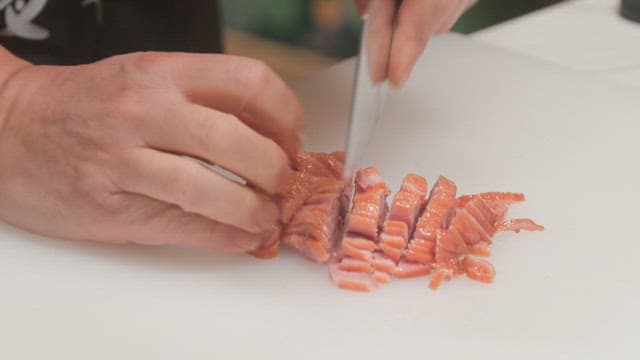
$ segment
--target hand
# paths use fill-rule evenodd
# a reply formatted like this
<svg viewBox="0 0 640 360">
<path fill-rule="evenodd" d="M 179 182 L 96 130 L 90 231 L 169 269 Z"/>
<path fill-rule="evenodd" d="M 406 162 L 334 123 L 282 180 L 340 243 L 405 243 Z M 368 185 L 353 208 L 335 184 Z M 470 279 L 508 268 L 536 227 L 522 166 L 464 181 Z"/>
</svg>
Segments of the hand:
<svg viewBox="0 0 640 360">
<path fill-rule="evenodd" d="M 376 28 L 373 32 L 377 32 L 373 37 L 372 42 L 378 40 L 385 42 L 393 26 L 393 34 L 392 45 L 387 74 L 389 81 L 396 86 L 402 86 L 408 78 L 416 62 L 426 47 L 428 41 L 432 35 L 448 31 L 462 14 L 478 0 L 402 0 L 394 24 L 390 21 L 386 15 L 393 7 L 394 0 L 354 0 L 361 12 L 371 12 L 372 26 Z M 369 51 L 374 54 L 377 48 L 381 47 L 374 44 Z M 376 67 L 374 63 L 373 77 L 375 81 L 379 80 L 375 70 Z M 369 58 L 377 58 L 371 54 Z"/>
<path fill-rule="evenodd" d="M 258 247 L 277 221 L 279 212 L 270 195 L 278 192 L 289 173 L 289 156 L 298 151 L 302 108 L 295 96 L 277 76 L 260 62 L 232 56 L 165 53 L 140 53 L 115 57 L 90 65 L 62 67 L 28 65 L 13 74 L 0 88 L 0 219 L 29 231 L 60 238 L 125 243 L 190 245 L 224 251 L 247 251 Z M 222 167 L 248 180 L 246 185 L 229 179 L 182 155 L 188 155 Z"/>
</svg>

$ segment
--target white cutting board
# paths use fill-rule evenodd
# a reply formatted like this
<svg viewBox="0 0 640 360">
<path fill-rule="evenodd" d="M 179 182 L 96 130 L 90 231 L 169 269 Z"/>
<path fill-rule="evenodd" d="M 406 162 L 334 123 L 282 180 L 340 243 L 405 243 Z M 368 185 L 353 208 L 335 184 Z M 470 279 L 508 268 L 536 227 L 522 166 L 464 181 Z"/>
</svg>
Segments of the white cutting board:
<svg viewBox="0 0 640 360">
<path fill-rule="evenodd" d="M 246 256 L 226 256 L 182 250 L 88 244 L 39 238 L 5 227 L 0 227 L 0 359 L 332 359 L 390 359 L 409 356 L 430 359 L 637 359 L 640 317 L 640 236 L 637 229 L 640 179 L 640 93 L 614 84 L 591 79 L 454 36 L 447 36 L 434 40 L 406 88 L 390 95 L 386 112 L 365 162 L 379 167 L 395 189 L 404 174 L 411 171 L 426 175 L 430 181 L 442 173 L 457 181 L 463 193 L 490 190 L 524 191 L 530 199 L 513 213 L 533 217 L 548 228 L 544 233 L 501 234 L 494 245 L 495 283 L 488 286 L 462 279 L 445 285 L 437 292 L 430 291 L 424 278 L 394 282 L 370 294 L 341 291 L 332 285 L 323 266 L 314 265 L 287 251 L 275 261 L 258 261 Z M 307 108 L 309 143 L 312 149 L 329 150 L 342 146 L 354 62 L 350 61 L 300 81 L 296 86 Z"/>
</svg>

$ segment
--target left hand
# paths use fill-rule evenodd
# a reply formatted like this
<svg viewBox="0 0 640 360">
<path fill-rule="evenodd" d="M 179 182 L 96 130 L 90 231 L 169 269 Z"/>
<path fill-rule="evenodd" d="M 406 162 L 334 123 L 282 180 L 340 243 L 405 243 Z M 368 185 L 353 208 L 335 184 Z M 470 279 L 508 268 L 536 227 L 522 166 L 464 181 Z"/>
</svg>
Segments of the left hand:
<svg viewBox="0 0 640 360">
<path fill-rule="evenodd" d="M 424 50 L 431 36 L 448 31 L 463 13 L 473 5 L 478 0 L 403 0 L 398 11 L 393 31 L 394 31 L 388 73 L 388 80 L 396 86 L 402 86 L 407 80 L 417 60 Z M 392 2 L 396 0 L 354 0 L 362 13 L 373 2 Z"/>
</svg>

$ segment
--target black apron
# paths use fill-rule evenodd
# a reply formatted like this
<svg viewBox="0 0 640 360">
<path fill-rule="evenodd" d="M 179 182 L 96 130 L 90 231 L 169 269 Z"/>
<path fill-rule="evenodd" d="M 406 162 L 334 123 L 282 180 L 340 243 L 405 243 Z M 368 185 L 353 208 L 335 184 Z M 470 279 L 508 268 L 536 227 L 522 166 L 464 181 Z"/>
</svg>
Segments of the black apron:
<svg viewBox="0 0 640 360">
<path fill-rule="evenodd" d="M 0 43 L 15 54 L 29 61 L 40 64 L 75 64 L 92 62 L 113 55 L 137 51 L 150 51 L 221 52 L 223 48 L 220 25 L 220 14 L 215 0 L 0 0 Z"/>
</svg>

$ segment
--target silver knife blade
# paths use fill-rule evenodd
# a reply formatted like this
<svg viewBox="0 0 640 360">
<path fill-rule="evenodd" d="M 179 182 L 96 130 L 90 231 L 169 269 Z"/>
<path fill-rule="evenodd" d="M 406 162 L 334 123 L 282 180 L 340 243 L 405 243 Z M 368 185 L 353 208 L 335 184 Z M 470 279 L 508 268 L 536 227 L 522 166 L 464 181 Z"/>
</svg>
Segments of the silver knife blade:
<svg viewBox="0 0 640 360">
<path fill-rule="evenodd" d="M 363 17 L 363 25 L 357 61 L 348 131 L 346 142 L 346 155 L 344 175 L 346 179 L 350 179 L 363 155 L 378 122 L 383 108 L 388 86 L 386 79 L 389 57 L 392 41 L 393 25 L 398 6 L 401 1 L 383 0 L 371 0 Z"/>
</svg>

